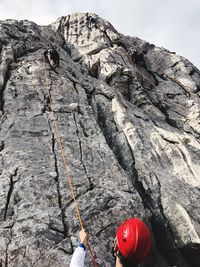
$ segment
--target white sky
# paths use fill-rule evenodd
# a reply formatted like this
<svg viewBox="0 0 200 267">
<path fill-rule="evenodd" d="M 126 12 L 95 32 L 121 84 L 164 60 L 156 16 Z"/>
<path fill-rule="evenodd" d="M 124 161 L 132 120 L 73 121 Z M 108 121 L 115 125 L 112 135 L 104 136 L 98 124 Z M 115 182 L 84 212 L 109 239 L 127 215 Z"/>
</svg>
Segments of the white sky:
<svg viewBox="0 0 200 267">
<path fill-rule="evenodd" d="M 11 18 L 18 19 L 26 19 L 31 20 L 41 25 L 49 24 L 55 21 L 58 17 L 67 15 L 76 12 L 93 12 L 110 21 L 117 30 L 122 33 L 141 38 L 158 46 L 162 46 L 187 58 L 200 69 L 200 56 L 199 52 L 200 46 L 200 0 L 0 0 L 0 20 Z"/>
</svg>

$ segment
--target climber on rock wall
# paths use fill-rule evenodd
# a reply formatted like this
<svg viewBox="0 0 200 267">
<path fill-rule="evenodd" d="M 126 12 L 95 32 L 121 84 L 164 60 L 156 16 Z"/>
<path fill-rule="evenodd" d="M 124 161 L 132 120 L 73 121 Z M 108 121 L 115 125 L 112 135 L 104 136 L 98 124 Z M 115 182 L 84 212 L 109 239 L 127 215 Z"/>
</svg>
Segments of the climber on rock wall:
<svg viewBox="0 0 200 267">
<path fill-rule="evenodd" d="M 126 221 L 119 226 L 116 233 L 116 237 L 114 241 L 113 254 L 116 263 L 115 267 L 135 267 L 145 259 L 149 253 L 151 245 L 151 235 L 149 230 L 145 223 L 139 219 L 133 218 Z M 82 229 L 79 234 L 80 236 L 80 242 L 79 246 L 75 250 L 71 260 L 70 267 L 84 267 L 84 261 L 86 253 L 87 242 L 88 238 L 86 233 L 84 229 Z"/>
<path fill-rule="evenodd" d="M 47 61 L 53 69 L 57 68 L 59 66 L 59 62 L 60 60 L 58 51 L 54 48 L 50 48 L 52 49 L 48 49 L 44 52 L 44 56 Z"/>
</svg>

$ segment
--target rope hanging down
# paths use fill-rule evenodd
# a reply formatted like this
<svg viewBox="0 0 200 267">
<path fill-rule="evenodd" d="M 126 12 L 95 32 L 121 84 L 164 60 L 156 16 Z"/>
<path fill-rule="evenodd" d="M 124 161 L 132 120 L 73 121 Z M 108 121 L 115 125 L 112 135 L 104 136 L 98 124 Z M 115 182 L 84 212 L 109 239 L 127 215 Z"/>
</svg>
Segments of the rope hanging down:
<svg viewBox="0 0 200 267">
<path fill-rule="evenodd" d="M 82 219 L 79 207 L 78 202 L 75 195 L 71 178 L 71 173 L 67 161 L 65 157 L 64 148 L 61 137 L 60 133 L 56 120 L 55 112 L 53 108 L 53 103 L 50 89 L 49 87 L 48 92 L 49 100 L 52 113 L 53 120 L 53 124 L 56 134 L 58 144 L 59 142 L 60 150 L 61 158 L 62 158 L 68 184 L 71 191 L 71 195 L 73 200 L 75 204 L 76 212 L 77 216 L 81 229 L 84 228 L 83 225 L 83 219 Z M 152 64 L 156 65 L 165 76 L 175 82 L 181 87 L 186 90 L 185 86 L 175 78 L 171 77 L 167 74 L 165 72 L 156 62 L 149 60 Z M 94 267 L 99 267 L 98 263 L 96 261 L 96 257 L 93 252 L 89 243 L 90 242 L 87 242 L 87 246 L 91 256 Z M 135 63 L 135 66 L 138 71 L 154 88 L 159 88 L 138 68 Z M 45 65 L 45 84 L 47 88 L 48 84 L 47 70 Z M 141 49 L 136 45 L 135 48 L 137 47 L 138 50 L 142 53 L 146 59 L 147 57 Z M 44 54 L 43 56 L 43 63 L 45 63 Z"/>
<path fill-rule="evenodd" d="M 50 105 L 53 119 L 53 126 L 55 130 L 56 135 L 56 139 L 60 147 L 60 154 L 63 161 L 64 168 L 68 184 L 71 191 L 71 196 L 74 202 L 76 210 L 77 217 L 80 225 L 80 228 L 83 229 L 84 227 L 83 219 L 82 219 L 79 207 L 78 202 L 76 199 L 76 198 L 73 187 L 71 176 L 71 172 L 66 159 L 64 151 L 64 147 L 62 141 L 60 133 L 56 119 L 55 112 L 53 108 L 53 103 L 50 89 L 49 87 L 48 92 L 49 101 Z M 91 248 L 89 241 L 87 241 L 87 247 L 90 253 L 94 267 L 99 267 L 98 263 L 96 261 L 96 257 Z M 48 85 L 48 81 L 46 65 L 45 66 L 45 86 L 47 87 Z M 45 60 L 43 55 L 43 63 L 45 63 Z"/>
</svg>

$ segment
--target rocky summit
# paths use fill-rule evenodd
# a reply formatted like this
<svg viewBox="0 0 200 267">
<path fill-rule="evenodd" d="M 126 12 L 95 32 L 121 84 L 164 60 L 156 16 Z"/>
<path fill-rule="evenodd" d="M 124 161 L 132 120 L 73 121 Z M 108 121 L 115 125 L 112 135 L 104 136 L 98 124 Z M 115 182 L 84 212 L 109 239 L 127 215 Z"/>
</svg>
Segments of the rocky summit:
<svg viewBox="0 0 200 267">
<path fill-rule="evenodd" d="M 76 204 L 71 197 L 71 192 L 63 163 L 63 151 L 72 185 L 83 222 L 90 237 L 90 244 L 100 266 L 109 267 L 114 266 L 114 260 L 111 253 L 116 229 L 126 218 L 137 217 L 143 219 L 151 229 L 153 242 L 150 255 L 140 267 L 200 267 L 200 113 L 200 71 L 185 58 L 135 37 L 125 36 L 121 34 L 108 22 L 94 14 L 85 13 L 63 16 L 49 26 L 39 26 L 29 21 L 6 20 L 0 22 L 0 190 L 0 267 L 58 267 L 69 266 L 71 256 L 79 241 L 78 235 L 80 227 Z M 49 48 L 56 48 L 60 56 L 60 66 L 54 69 L 44 60 L 44 51 Z M 94 266 L 88 251 L 85 266 Z"/>
</svg>

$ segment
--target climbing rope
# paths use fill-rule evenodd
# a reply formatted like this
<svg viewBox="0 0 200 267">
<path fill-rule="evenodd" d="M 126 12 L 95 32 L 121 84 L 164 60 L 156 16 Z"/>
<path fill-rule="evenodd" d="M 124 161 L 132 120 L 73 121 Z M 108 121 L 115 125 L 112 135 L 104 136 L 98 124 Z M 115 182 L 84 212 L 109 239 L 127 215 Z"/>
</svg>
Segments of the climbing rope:
<svg viewBox="0 0 200 267">
<path fill-rule="evenodd" d="M 65 156 L 64 149 L 64 144 L 63 146 L 61 135 L 58 126 L 53 105 L 52 97 L 51 92 L 51 88 L 48 89 L 48 94 L 50 106 L 52 114 L 53 127 L 54 127 L 56 135 L 56 139 L 60 147 L 60 153 L 63 163 L 66 176 L 69 187 L 71 191 L 71 196 L 74 202 L 77 216 L 80 226 L 81 229 L 84 229 L 84 225 L 77 199 L 75 195 L 71 177 L 72 177 L 70 169 L 67 161 Z M 94 267 L 99 267 L 98 263 L 96 261 L 96 257 L 94 253 L 88 240 L 87 241 L 87 247 L 90 253 Z M 48 84 L 48 81 L 46 65 L 45 66 L 45 85 L 47 88 Z M 45 63 L 45 59 L 43 54 L 43 63 Z"/>
<path fill-rule="evenodd" d="M 80 209 L 74 191 L 71 176 L 71 172 L 67 161 L 65 155 L 64 151 L 64 147 L 58 126 L 53 105 L 52 97 L 51 92 L 51 88 L 49 88 L 48 91 L 49 102 L 50 104 L 52 115 L 53 126 L 55 130 L 56 135 L 56 139 L 60 147 L 60 151 L 61 157 L 63 161 L 64 168 L 68 184 L 71 191 L 71 196 L 74 202 L 77 216 L 81 229 L 85 228 L 84 227 L 83 218 L 82 220 Z M 149 61 L 153 64 L 157 66 L 163 74 L 166 77 L 170 79 L 175 82 L 184 89 L 186 90 L 184 85 L 179 81 L 165 73 L 165 72 L 156 62 L 152 61 L 149 58 Z M 87 247 L 90 253 L 94 267 L 98 267 L 99 266 L 97 262 L 96 261 L 96 256 L 95 256 L 89 243 L 89 241 L 87 241 Z M 140 74 L 155 88 L 159 88 L 138 68 L 135 63 L 135 67 Z M 48 81 L 46 65 L 45 66 L 45 82 L 46 88 L 48 85 Z M 141 49 L 137 46 L 135 46 L 146 59 L 147 57 Z M 45 63 L 44 54 L 43 56 L 43 63 Z"/>
</svg>

